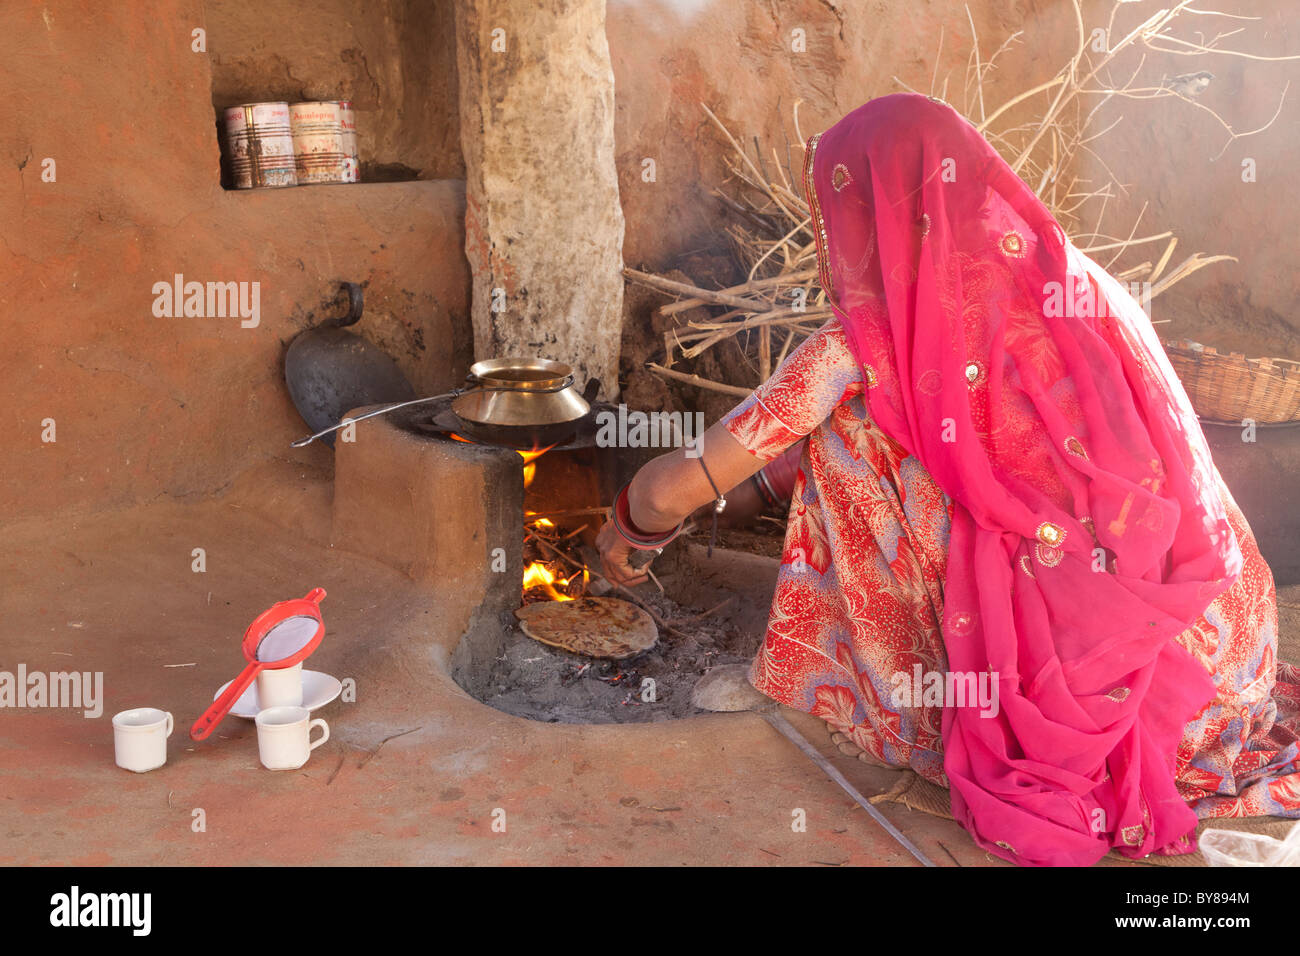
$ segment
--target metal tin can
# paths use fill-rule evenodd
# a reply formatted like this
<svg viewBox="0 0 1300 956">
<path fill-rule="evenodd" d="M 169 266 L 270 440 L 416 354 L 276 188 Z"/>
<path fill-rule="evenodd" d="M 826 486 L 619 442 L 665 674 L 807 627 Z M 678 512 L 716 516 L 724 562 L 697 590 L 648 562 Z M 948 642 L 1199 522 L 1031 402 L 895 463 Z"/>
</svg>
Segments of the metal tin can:
<svg viewBox="0 0 1300 956">
<path fill-rule="evenodd" d="M 351 101 L 337 101 L 340 113 L 340 122 L 343 134 L 344 170 L 344 181 L 352 183 L 359 182 L 359 157 L 354 110 Z"/>
<path fill-rule="evenodd" d="M 239 189 L 292 186 L 297 185 L 295 158 L 289 106 L 284 102 L 266 102 L 241 105 L 225 109 L 226 153 L 232 186 Z"/>
<path fill-rule="evenodd" d="M 338 102 L 304 102 L 294 104 L 289 108 L 298 183 L 346 183 L 345 174 L 344 136 L 340 115 L 341 111 Z"/>
</svg>

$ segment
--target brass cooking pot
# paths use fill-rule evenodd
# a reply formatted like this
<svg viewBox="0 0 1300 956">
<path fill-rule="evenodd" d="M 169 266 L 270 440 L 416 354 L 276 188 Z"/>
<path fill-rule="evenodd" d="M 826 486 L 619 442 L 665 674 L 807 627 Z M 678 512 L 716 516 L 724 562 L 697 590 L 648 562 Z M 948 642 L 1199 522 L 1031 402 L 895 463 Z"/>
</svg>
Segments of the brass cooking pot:
<svg viewBox="0 0 1300 956">
<path fill-rule="evenodd" d="M 601 385 L 595 378 L 588 381 L 586 394 L 577 393 L 571 368 L 561 363 L 537 358 L 505 358 L 481 361 L 472 366 L 467 379 L 473 385 L 446 393 L 391 404 L 359 416 L 347 419 L 291 443 L 291 447 L 302 447 L 345 426 L 415 405 L 451 399 L 451 409 L 466 437 L 472 440 L 521 449 L 536 449 L 561 443 L 574 436 L 581 420 L 590 413 L 590 405 Z"/>
<path fill-rule="evenodd" d="M 499 358 L 478 362 L 471 367 L 468 377 L 481 387 L 458 396 L 452 403 L 452 410 L 462 421 L 484 426 L 494 427 L 566 425 L 585 417 L 591 407 L 573 385 L 572 369 L 563 363 L 538 358 Z M 491 391 L 493 387 L 517 389 L 510 391 Z"/>
</svg>

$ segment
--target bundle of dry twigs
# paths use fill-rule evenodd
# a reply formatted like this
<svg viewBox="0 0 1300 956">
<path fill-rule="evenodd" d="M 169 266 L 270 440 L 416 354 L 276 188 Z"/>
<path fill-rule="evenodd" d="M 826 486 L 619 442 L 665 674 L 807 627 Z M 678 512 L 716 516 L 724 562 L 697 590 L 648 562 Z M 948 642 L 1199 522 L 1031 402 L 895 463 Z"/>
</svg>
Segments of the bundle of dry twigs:
<svg viewBox="0 0 1300 956">
<path fill-rule="evenodd" d="M 766 379 L 793 346 L 832 316 L 823 292 L 816 285 L 816 251 L 807 204 L 791 185 L 795 177 L 774 149 L 771 156 L 777 179 L 766 173 L 766 162 L 756 147 L 757 162 L 708 107 L 700 104 L 733 150 L 725 161 L 738 188 L 732 194 L 716 188 L 713 193 L 745 223 L 728 225 L 727 232 L 734 255 L 747 271 L 746 282 L 724 290 L 709 290 L 631 269 L 623 270 L 627 279 L 683 298 L 659 308 L 661 315 L 674 316 L 700 306 L 715 306 L 721 311 L 709 321 L 694 320 L 664 332 L 666 363 L 648 366 L 662 376 L 730 394 L 748 395 L 749 389 L 726 383 L 713 382 L 672 369 L 677 351 L 683 359 L 693 359 L 720 342 L 735 336 L 744 337 L 743 350 L 754 355 L 760 381 Z M 774 354 L 774 339 L 780 342 Z"/>
<path fill-rule="evenodd" d="M 1228 142 L 1267 130 L 1280 112 L 1260 128 L 1239 133 L 1210 108 L 1197 100 L 1185 76 L 1164 79 L 1155 87 L 1137 82 L 1149 51 L 1188 57 L 1217 55 L 1269 59 L 1219 45 L 1239 30 L 1193 41 L 1173 36 L 1172 23 L 1181 16 L 1242 20 L 1256 19 L 1191 8 L 1191 0 L 1181 0 L 1155 13 L 1117 39 L 1113 39 L 1116 16 L 1127 0 L 1116 0 L 1104 35 L 1105 49 L 1097 50 L 1097 32 L 1086 30 L 1079 0 L 1071 0 L 1078 30 L 1078 48 L 1052 79 L 1014 96 L 991 111 L 985 108 L 985 85 L 998 60 L 1021 39 L 1020 31 L 1008 38 L 986 59 L 981 58 L 979 40 L 970 14 L 971 41 L 961 106 L 948 100 L 948 77 L 937 91 L 937 66 L 929 94 L 949 102 L 976 125 L 1045 203 L 1077 247 L 1092 256 L 1111 253 L 1104 266 L 1110 270 L 1126 252 L 1148 244 L 1165 242 L 1161 256 L 1113 271 L 1119 281 L 1146 283 L 1145 294 L 1152 299 L 1203 267 L 1235 257 L 1194 253 L 1170 267 L 1178 240 L 1171 230 L 1138 237 L 1141 212 L 1125 236 L 1106 234 L 1101 227 L 1109 201 L 1126 192 L 1091 144 L 1121 122 L 1122 116 L 1101 130 L 1094 129 L 1101 107 L 1115 99 L 1177 98 L 1209 113 L 1228 133 Z M 636 270 L 623 270 L 628 280 L 681 298 L 658 308 L 667 317 L 705 306 L 715 313 L 707 320 L 693 319 L 664 332 L 665 361 L 646 366 L 660 376 L 716 392 L 744 396 L 751 390 L 734 382 L 712 381 L 673 367 L 677 357 L 693 359 L 725 340 L 736 338 L 763 381 L 792 348 L 832 315 L 823 291 L 817 287 L 816 253 L 808 206 L 795 187 L 796 176 L 774 148 L 767 159 L 756 141 L 752 155 L 708 107 L 700 104 L 729 147 L 730 190 L 714 189 L 714 194 L 738 219 L 725 230 L 734 256 L 747 274 L 746 282 L 714 291 Z M 1072 173 L 1085 154 L 1094 158 L 1108 178 L 1098 185 Z M 1117 56 L 1138 52 L 1138 66 L 1124 79 L 1111 76 Z M 802 150 L 798 103 L 794 105 L 794 127 Z"/>
</svg>

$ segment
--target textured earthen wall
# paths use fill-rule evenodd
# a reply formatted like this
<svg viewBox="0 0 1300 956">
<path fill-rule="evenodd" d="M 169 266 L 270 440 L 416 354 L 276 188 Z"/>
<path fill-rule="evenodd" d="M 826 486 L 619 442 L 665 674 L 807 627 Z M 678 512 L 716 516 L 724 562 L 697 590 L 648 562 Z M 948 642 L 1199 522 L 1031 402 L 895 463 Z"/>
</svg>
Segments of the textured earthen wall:
<svg viewBox="0 0 1300 956">
<path fill-rule="evenodd" d="M 339 279 L 366 282 L 368 311 L 359 328 L 390 349 L 421 392 L 459 380 L 469 356 L 468 273 L 463 254 L 463 185 L 457 181 L 318 186 L 250 193 L 224 192 L 219 185 L 211 59 L 220 31 L 209 34 L 209 53 L 193 52 L 191 30 L 206 26 L 204 5 L 196 0 L 166 0 L 151 4 L 68 2 L 0 4 L 0 73 L 6 101 L 0 132 L 0 300 L 5 348 L 0 349 L 0 451 L 0 522 L 59 511 L 95 511 L 162 496 L 181 497 L 219 492 L 245 469 L 275 458 L 320 464 L 331 460 L 327 448 L 288 449 L 304 428 L 283 387 L 283 351 L 294 334 L 340 309 L 332 302 Z M 239 318 L 157 317 L 153 286 L 180 273 L 187 281 L 259 284 L 260 322 L 244 329 Z M 54 161 L 55 182 L 41 181 L 46 158 Z M 42 441 L 47 419 L 54 422 L 55 442 Z M 354 43 L 342 36 L 336 54 L 342 58 Z"/>
<path fill-rule="evenodd" d="M 422 392 L 458 380 L 471 352 L 462 186 L 441 181 L 305 188 L 253 196 L 219 189 L 215 107 L 248 98 L 351 95 L 362 115 L 362 149 L 375 167 L 401 165 L 424 179 L 461 175 L 449 6 L 424 0 L 324 0 L 308 12 L 286 1 L 166 0 L 148 5 L 66 0 L 0 4 L 0 70 L 6 105 L 0 130 L 0 307 L 6 343 L 0 355 L 0 521 L 63 510 L 90 511 L 154 497 L 210 494 L 259 461 L 301 455 L 328 464 L 326 449 L 291 452 L 285 445 L 302 427 L 279 378 L 283 349 L 293 335 L 333 310 L 333 283 L 345 279 L 369 282 L 362 331 L 391 350 Z M 943 30 L 938 76 L 959 87 L 970 26 L 958 0 L 609 0 L 606 32 L 615 79 L 615 162 L 626 223 L 625 260 L 661 268 L 683 253 L 719 244 L 721 215 L 708 191 L 725 177 L 722 148 L 697 103 L 708 102 L 738 135 L 768 144 L 795 143 L 791 108 L 798 99 L 803 136 L 825 127 L 866 99 L 896 89 L 892 76 L 927 91 Z M 1293 91 L 1274 130 L 1209 162 L 1223 142 L 1210 118 L 1168 102 L 1124 105 L 1126 125 L 1106 139 L 1105 159 L 1132 187 L 1132 205 L 1152 200 L 1142 223 L 1179 231 L 1183 251 L 1230 252 L 1242 262 L 1205 270 L 1155 307 L 1170 333 L 1263 351 L 1297 355 L 1296 273 L 1291 267 L 1296 185 L 1285 164 L 1293 150 L 1299 105 Z M 1058 0 L 970 4 L 985 49 L 1018 28 L 1028 31 L 1023 46 L 1003 59 L 993 90 L 1006 96 L 1050 75 L 1074 42 L 1068 4 Z M 178 273 L 190 280 L 260 282 L 261 324 L 244 330 L 236 319 L 156 318 L 152 286 Z M 1294 64 L 1223 59 L 1203 100 L 1245 130 L 1266 121 Z M 1283 0 L 1225 0 L 1226 9 L 1265 17 L 1246 28 L 1266 56 L 1298 52 Z M 1240 184 L 1240 160 L 1256 157 L 1260 183 Z M 208 28 L 206 54 L 190 49 L 195 27 Z M 41 442 L 44 420 L 54 419 L 58 442 Z M 806 52 L 790 50 L 795 28 L 806 31 Z M 41 181 L 46 159 L 55 160 L 56 182 Z"/>
<path fill-rule="evenodd" d="M 1234 255 L 1240 262 L 1213 264 L 1154 301 L 1152 315 L 1165 339 L 1191 338 L 1224 348 L 1300 360 L 1300 271 L 1296 267 L 1296 219 L 1300 198 L 1295 159 L 1300 150 L 1300 60 L 1272 61 L 1223 55 L 1192 58 L 1166 55 L 1150 58 L 1141 75 L 1152 79 L 1204 69 L 1215 74 L 1208 88 L 1195 99 L 1206 109 L 1169 99 L 1113 101 L 1098 112 L 1099 129 L 1122 117 L 1122 124 L 1097 145 L 1100 156 L 1081 174 L 1100 177 L 1096 162 L 1104 161 L 1122 183 L 1131 184 L 1129 195 L 1118 197 L 1107 217 L 1110 232 L 1125 235 L 1141 213 L 1137 236 L 1172 230 L 1180 238 L 1171 265 L 1194 252 Z M 1259 19 L 1232 21 L 1195 20 L 1208 33 L 1241 29 L 1221 45 L 1264 57 L 1300 56 L 1299 7 L 1291 0 L 1235 0 L 1210 7 Z M 1212 109 L 1240 133 L 1263 127 L 1277 112 L 1281 111 L 1268 131 L 1229 143 L 1229 135 L 1208 111 Z M 1132 264 L 1159 259 L 1164 243 L 1152 243 L 1121 261 Z M 1254 162 L 1256 182 L 1243 182 L 1243 161 Z M 1134 4 L 1134 14 L 1160 5 Z"/>
</svg>

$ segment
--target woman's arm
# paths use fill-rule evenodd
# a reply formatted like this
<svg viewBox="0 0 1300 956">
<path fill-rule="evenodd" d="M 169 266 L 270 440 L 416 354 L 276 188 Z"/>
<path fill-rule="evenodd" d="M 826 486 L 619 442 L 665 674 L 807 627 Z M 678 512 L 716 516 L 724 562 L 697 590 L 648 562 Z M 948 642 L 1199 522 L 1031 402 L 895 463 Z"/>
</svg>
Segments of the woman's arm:
<svg viewBox="0 0 1300 956">
<path fill-rule="evenodd" d="M 862 392 L 861 369 L 848 346 L 838 320 L 831 319 L 793 351 L 767 381 L 704 434 L 700 443 L 704 462 L 719 491 L 727 493 L 816 429 L 840 403 Z M 639 471 L 628 488 L 626 519 L 648 537 L 670 531 L 695 510 L 714 501 L 716 495 L 693 448 L 681 449 L 652 460 Z M 633 547 L 608 521 L 596 537 L 608 579 L 624 586 L 643 582 L 647 576 L 627 564 Z"/>
<path fill-rule="evenodd" d="M 632 521 L 639 527 L 650 532 L 670 530 L 698 508 L 714 501 L 717 495 L 709 481 L 709 475 L 723 493 L 739 484 L 768 463 L 741 446 L 720 421 L 708 429 L 697 447 L 677 450 L 652 460 L 637 473 L 629 488 Z"/>
<path fill-rule="evenodd" d="M 768 461 L 751 453 L 732 436 L 722 421 L 707 430 L 696 447 L 676 450 L 652 460 L 639 470 L 627 490 L 632 523 L 646 532 L 668 531 L 674 528 L 695 510 L 714 501 L 716 496 L 701 464 L 702 459 L 719 490 L 725 493 L 762 468 Z M 646 581 L 646 574 L 631 567 L 628 561 L 633 550 L 608 522 L 600 531 L 597 541 L 607 577 L 616 584 L 633 585 Z"/>
</svg>

